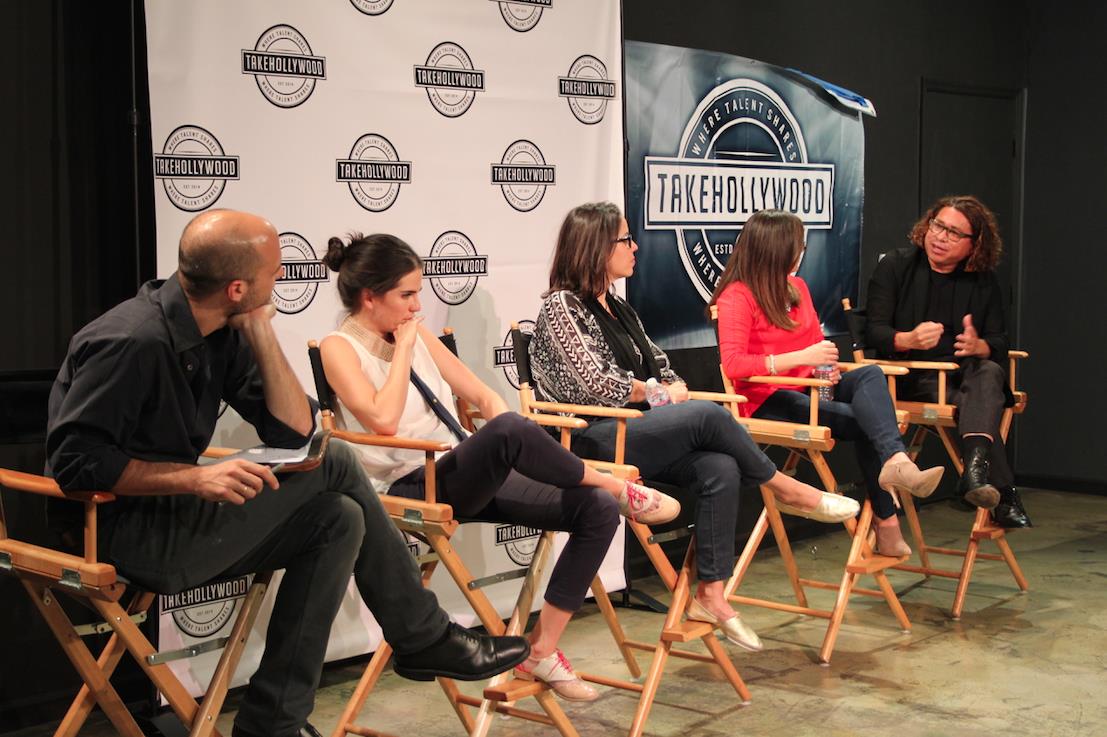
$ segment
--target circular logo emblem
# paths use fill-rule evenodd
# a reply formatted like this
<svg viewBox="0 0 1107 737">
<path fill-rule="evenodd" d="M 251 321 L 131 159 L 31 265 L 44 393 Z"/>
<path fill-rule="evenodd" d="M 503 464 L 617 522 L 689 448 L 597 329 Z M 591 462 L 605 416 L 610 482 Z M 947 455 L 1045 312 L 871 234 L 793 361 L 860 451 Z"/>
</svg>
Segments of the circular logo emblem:
<svg viewBox="0 0 1107 737">
<path fill-rule="evenodd" d="M 362 136 L 356 141 L 350 152 L 349 158 L 337 160 L 336 181 L 348 183 L 351 194 L 361 207 L 372 212 L 386 211 L 395 202 L 402 184 L 411 182 L 411 161 L 400 161 L 395 148 L 388 139 L 378 134 L 370 133 Z"/>
<path fill-rule="evenodd" d="M 306 39 L 297 29 L 287 25 L 275 25 L 263 32 L 257 41 L 253 50 L 242 50 L 242 73 L 254 76 L 257 86 L 265 98 L 277 107 L 290 108 L 300 105 L 310 97 L 318 80 L 326 79 L 325 58 L 313 55 L 311 48 Z"/>
<path fill-rule="evenodd" d="M 559 78 L 559 96 L 566 98 L 570 109 L 576 119 L 582 123 L 591 125 L 599 122 L 603 119 L 606 112 L 608 101 L 616 97 L 616 83 L 607 78 L 606 66 L 596 57 L 589 55 L 582 55 L 573 62 L 567 76 Z"/>
<path fill-rule="evenodd" d="M 226 155 L 220 143 L 212 133 L 198 126 L 185 125 L 177 128 L 169 135 L 163 147 L 163 152 L 154 156 L 155 179 L 162 180 L 164 191 L 174 206 L 188 212 L 201 211 L 213 205 L 221 196 L 228 180 L 237 180 L 239 176 L 239 157 Z"/>
<path fill-rule="evenodd" d="M 239 599 L 232 599 L 174 611 L 172 617 L 178 628 L 184 633 L 196 638 L 203 638 L 215 634 L 231 620 L 238 603 Z"/>
<path fill-rule="evenodd" d="M 430 53 L 424 65 L 414 66 L 415 86 L 426 89 L 427 96 L 435 110 L 447 117 L 459 117 L 469 109 L 475 99 L 477 91 L 484 91 L 484 71 L 475 69 L 466 51 L 457 43 L 446 42 L 438 44 Z"/>
<path fill-rule="evenodd" d="M 530 141 L 521 139 L 514 142 L 508 146 L 499 164 L 493 164 L 491 180 L 493 185 L 498 185 L 508 203 L 515 209 L 521 212 L 531 211 L 539 205 L 543 198 L 547 187 L 555 185 L 555 166 L 547 164 L 539 148 Z"/>
<path fill-rule="evenodd" d="M 519 388 L 519 376 L 516 363 L 511 331 L 509 330 L 505 336 L 503 343 L 499 346 L 494 347 L 494 365 L 503 370 L 505 377 L 511 385 L 517 389 Z M 517 323 L 521 332 L 527 335 L 533 335 L 535 324 L 534 320 L 522 320 Z"/>
<path fill-rule="evenodd" d="M 301 312 L 309 306 L 315 297 L 319 284 L 328 281 L 328 269 L 317 257 L 309 242 L 299 234 L 292 232 L 280 233 L 281 258 L 284 272 L 278 279 L 273 290 L 273 302 L 278 311 L 285 314 L 293 314 Z"/>
<path fill-rule="evenodd" d="M 364 14 L 373 16 L 383 14 L 388 11 L 395 0 L 350 0 L 351 4 L 359 11 Z"/>
<path fill-rule="evenodd" d="M 525 567 L 531 564 L 542 530 L 521 525 L 509 524 L 507 525 L 499 525 L 495 527 L 496 544 L 503 546 L 510 560 L 517 565 Z"/>
<path fill-rule="evenodd" d="M 447 231 L 438 236 L 431 248 L 430 254 L 423 262 L 423 272 L 430 282 L 434 292 L 441 301 L 449 305 L 461 305 L 472 295 L 480 276 L 487 276 L 487 256 L 478 255 L 475 246 L 465 234 L 458 231 Z"/>
<path fill-rule="evenodd" d="M 500 0 L 498 4 L 501 15 L 507 25 L 517 32 L 526 32 L 534 28 L 542 17 L 543 10 L 552 7 L 552 0 Z"/>
<path fill-rule="evenodd" d="M 718 86 L 705 96 L 684 129 L 678 155 L 681 159 L 720 160 L 751 163 L 761 171 L 770 171 L 774 163 L 788 166 L 807 163 L 807 152 L 801 129 L 788 107 L 775 91 L 760 82 L 749 79 L 735 79 Z M 703 299 L 708 302 L 742 228 L 724 229 L 705 227 L 678 227 L 676 231 L 681 259 L 688 274 Z M 733 192 L 721 192 L 719 199 L 724 202 L 744 203 L 747 195 L 750 201 L 746 209 L 751 212 L 776 207 L 787 208 L 784 203 L 776 200 L 770 191 L 776 185 L 771 175 L 759 175 L 755 182 L 752 174 L 745 178 L 738 178 Z M 694 190 L 689 202 L 693 207 L 700 194 Z"/>
</svg>

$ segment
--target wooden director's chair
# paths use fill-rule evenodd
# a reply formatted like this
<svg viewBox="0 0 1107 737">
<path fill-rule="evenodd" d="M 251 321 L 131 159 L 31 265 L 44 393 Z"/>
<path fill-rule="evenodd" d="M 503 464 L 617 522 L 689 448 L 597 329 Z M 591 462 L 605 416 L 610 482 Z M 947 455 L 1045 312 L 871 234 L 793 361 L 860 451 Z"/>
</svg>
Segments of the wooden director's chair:
<svg viewBox="0 0 1107 737">
<path fill-rule="evenodd" d="M 641 693 L 629 733 L 629 737 L 638 737 L 642 734 L 659 687 L 667 660 L 672 656 L 718 665 L 744 705 L 751 701 L 749 691 L 714 631 L 715 624 L 682 619 L 691 600 L 691 583 L 695 566 L 695 534 L 689 535 L 690 540 L 678 574 L 659 544 L 674 537 L 671 533 L 654 534 L 649 527 L 628 518 L 626 522 L 645 552 L 647 557 L 672 596 L 658 640 L 651 642 L 623 639 L 619 644 L 629 665 L 635 660 L 631 650 L 640 650 L 654 653 L 643 684 L 578 672 L 582 679 L 608 686 Z M 570 429 L 587 426 L 578 416 L 616 419 L 617 426 L 614 463 L 623 465 L 628 421 L 642 416 L 641 410 L 537 401 L 531 388 L 532 377 L 529 355 L 530 336 L 513 323 L 511 329 L 514 358 L 519 378 L 520 411 L 529 418 L 547 424 L 549 419 L 560 417 L 575 420 L 574 424 L 558 424 L 562 444 L 569 449 L 571 444 Z M 745 401 L 742 396 L 712 392 L 689 392 L 690 398 L 733 403 Z M 678 648 L 673 644 L 690 642 L 698 639 L 706 646 L 708 655 Z M 504 700 L 509 695 L 486 689 L 485 695 Z M 598 605 L 611 606 L 600 593 L 594 590 Z M 638 667 L 630 666 L 632 674 L 638 676 Z"/>
<path fill-rule="evenodd" d="M 951 615 L 954 620 L 960 620 L 966 594 L 977 559 L 1005 561 L 1021 592 L 1028 590 L 1028 583 L 1006 538 L 1007 530 L 995 524 L 988 510 L 977 509 L 965 548 L 958 549 L 928 545 L 925 541 L 914 500 L 904 499 L 904 509 L 921 565 L 899 564 L 897 569 L 921 574 L 926 577 L 936 576 L 958 580 Z M 866 357 L 865 331 L 866 313 L 859 309 L 852 309 L 849 299 L 843 299 L 842 303 L 848 320 L 855 361 L 902 368 L 914 371 L 936 371 L 938 381 L 938 399 L 936 403 L 900 400 L 892 393 L 898 410 L 906 411 L 909 425 L 914 427 L 907 453 L 914 461 L 920 453 L 927 435 L 937 435 L 945 448 L 955 470 L 960 476 L 964 469 L 956 439 L 956 406 L 946 401 L 947 374 L 960 368 L 958 364 L 950 362 L 880 360 Z M 1008 372 L 1009 384 L 1015 399 L 1014 405 L 1005 409 L 1001 419 L 1000 434 L 1006 443 L 1014 415 L 1024 413 L 1028 399 L 1027 393 L 1016 389 L 1017 361 L 1028 358 L 1028 352 L 1013 350 L 1008 352 Z M 960 571 L 938 567 L 931 563 L 930 554 L 963 557 Z M 985 540 L 992 540 L 1000 551 L 999 555 L 980 552 L 980 543 Z"/>
<path fill-rule="evenodd" d="M 890 557 L 876 554 L 872 547 L 872 507 L 867 495 L 863 502 L 860 518 L 842 523 L 852 538 L 841 580 L 836 583 L 801 577 L 782 518 L 773 494 L 762 486 L 761 491 L 764 507 L 735 566 L 734 572 L 725 589 L 731 602 L 827 619 L 828 624 L 818 656 L 821 663 L 829 663 L 852 594 L 883 598 L 905 632 L 910 632 L 911 624 L 884 571 L 906 561 L 906 557 Z M 823 455 L 836 445 L 829 427 L 818 425 L 818 388 L 832 385 L 828 380 L 785 376 L 751 376 L 747 382 L 808 387 L 810 394 L 810 411 L 807 424 L 738 416 L 735 411 L 735 419 L 748 430 L 755 442 L 763 447 L 776 446 L 787 449 L 788 456 L 781 472 L 793 476 L 801 461 L 810 462 L 827 492 L 834 493 L 844 492 Z M 796 599 L 796 604 L 736 594 L 766 534 L 771 529 Z M 831 609 L 813 607 L 808 603 L 806 587 L 836 591 L 835 603 Z M 856 587 L 861 575 L 872 575 L 880 590 Z M 907 373 L 905 369 L 887 368 L 890 388 L 895 385 L 893 376 Z M 732 383 L 720 366 L 720 373 L 726 392 L 734 392 Z M 862 364 L 838 363 L 842 371 L 852 370 Z M 904 413 L 896 413 L 902 431 L 906 417 Z M 711 319 L 717 324 L 717 306 L 711 306 Z"/>
<path fill-rule="evenodd" d="M 465 520 L 456 518 L 450 505 L 435 501 L 435 453 L 450 450 L 446 444 L 411 438 L 367 434 L 334 429 L 334 437 L 356 444 L 401 448 L 424 452 L 426 492 L 424 501 L 384 495 L 380 497 L 395 525 L 403 532 L 426 543 L 432 552 L 418 558 L 424 586 L 428 586 L 438 563 L 442 563 L 489 635 L 523 635 L 534 597 L 552 552 L 555 532 L 542 531 L 529 567 L 476 579 L 451 545 L 451 538 Z M 492 679 L 481 700 L 460 692 L 452 678 L 436 679 L 468 735 L 487 735 L 495 712 L 555 727 L 564 737 L 574 737 L 578 734 L 548 686 L 540 681 L 515 680 L 507 672 Z M 331 737 L 344 737 L 349 734 L 382 736 L 386 733 L 356 724 L 357 717 L 378 681 L 393 651 L 390 645 L 383 641 L 375 652 L 338 721 Z M 317 343 L 311 340 L 308 348 L 324 427 L 335 428 L 334 395 L 325 375 Z M 507 625 L 482 591 L 483 586 L 522 577 L 523 584 Z M 591 584 L 605 619 L 634 676 L 640 674 L 598 575 Z M 590 463 L 595 467 L 621 477 L 637 477 L 636 468 L 607 463 Z M 472 431 L 478 412 L 460 402 L 458 411 L 462 424 Z M 532 696 L 542 709 L 541 713 L 514 707 L 514 702 Z M 567 418 L 547 418 L 546 424 L 572 427 L 584 423 Z M 448 328 L 442 342 L 456 355 L 456 341 Z M 468 707 L 477 707 L 475 717 Z"/>
<path fill-rule="evenodd" d="M 109 680 L 125 651 L 133 657 L 193 737 L 219 736 L 216 721 L 273 572 L 256 573 L 229 635 L 202 645 L 202 651 L 224 648 L 202 702 L 198 705 L 166 663 L 198 654 L 199 647 L 169 653 L 157 651 L 138 627 L 145 620 L 158 592 L 138 590 L 118 574 L 114 566 L 97 560 L 97 511 L 100 505 L 112 502 L 116 495 L 101 491 L 63 492 L 52 478 L 0 468 L 0 488 L 84 504 L 83 554 L 78 555 L 9 536 L 0 500 L 0 568 L 17 577 L 85 683 L 55 732 L 55 737 L 75 736 L 98 704 L 119 734 L 125 737 L 140 737 L 144 734 Z M 75 627 L 58 602 L 57 593 L 63 593 L 97 612 L 103 622 Z M 98 657 L 94 657 L 80 637 L 111 631 L 111 636 Z M 233 450 L 210 448 L 203 455 L 221 458 Z M 317 462 L 296 469 L 310 470 Z M 126 605 L 121 603 L 126 593 L 130 598 Z"/>
</svg>

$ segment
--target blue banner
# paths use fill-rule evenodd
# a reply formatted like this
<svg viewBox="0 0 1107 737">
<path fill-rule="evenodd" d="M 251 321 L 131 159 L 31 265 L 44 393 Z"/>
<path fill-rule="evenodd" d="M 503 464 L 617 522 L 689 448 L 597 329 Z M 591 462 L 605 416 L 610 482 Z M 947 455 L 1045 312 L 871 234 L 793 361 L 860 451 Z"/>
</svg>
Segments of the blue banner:
<svg viewBox="0 0 1107 737">
<path fill-rule="evenodd" d="M 726 54 L 626 41 L 625 58 L 628 150 L 627 175 L 627 219 L 640 247 L 635 273 L 628 283 L 628 299 L 642 317 L 648 334 L 666 350 L 715 345 L 715 335 L 703 312 L 744 223 L 759 209 L 782 209 L 796 214 L 804 222 L 807 246 L 798 274 L 807 282 L 827 335 L 846 332 L 841 298 L 856 299 L 863 199 L 864 141 L 861 113 L 873 113 L 871 103 L 855 94 L 802 73 Z"/>
</svg>

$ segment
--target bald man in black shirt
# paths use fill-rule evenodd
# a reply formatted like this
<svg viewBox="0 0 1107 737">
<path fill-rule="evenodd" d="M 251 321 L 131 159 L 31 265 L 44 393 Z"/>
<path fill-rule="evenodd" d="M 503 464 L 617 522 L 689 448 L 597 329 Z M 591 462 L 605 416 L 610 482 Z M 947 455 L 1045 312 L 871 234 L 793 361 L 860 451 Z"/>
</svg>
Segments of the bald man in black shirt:
<svg viewBox="0 0 1107 737">
<path fill-rule="evenodd" d="M 104 509 L 100 540 L 103 554 L 129 579 L 157 593 L 175 593 L 216 578 L 284 568 L 264 652 L 236 717 L 234 734 L 243 737 L 317 734 L 308 723 L 331 626 L 351 576 L 396 653 L 395 668 L 398 674 L 424 681 L 439 675 L 470 680 L 484 679 L 524 661 L 529 651 L 525 639 L 483 637 L 450 623 L 431 592 L 422 587 L 418 568 L 348 445 L 333 442 L 318 470 L 276 477 L 268 467 L 241 460 L 197 466 L 197 458 L 211 440 L 222 399 L 256 428 L 264 443 L 294 449 L 307 443 L 315 427 L 312 407 L 279 346 L 271 322 L 271 291 L 283 268 L 276 229 L 257 215 L 218 209 L 196 216 L 181 235 L 178 271 L 166 280 L 146 283 L 136 296 L 89 324 L 74 337 L 49 399 L 48 470 L 65 490 L 111 490 L 119 499 Z"/>
</svg>

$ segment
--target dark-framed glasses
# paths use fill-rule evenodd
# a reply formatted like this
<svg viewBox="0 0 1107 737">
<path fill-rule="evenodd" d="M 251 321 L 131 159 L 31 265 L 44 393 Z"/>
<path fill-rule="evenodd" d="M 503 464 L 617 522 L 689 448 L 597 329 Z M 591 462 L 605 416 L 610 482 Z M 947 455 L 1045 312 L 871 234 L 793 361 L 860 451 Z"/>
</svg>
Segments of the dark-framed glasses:
<svg viewBox="0 0 1107 737">
<path fill-rule="evenodd" d="M 966 234 L 945 224 L 934 218 L 929 219 L 929 231 L 935 235 L 944 235 L 950 239 L 955 241 L 967 238 L 972 238 L 972 234 Z"/>
<path fill-rule="evenodd" d="M 633 234 L 628 233 L 614 240 L 615 245 L 621 244 L 625 245 L 629 247 L 634 240 Z"/>
</svg>

